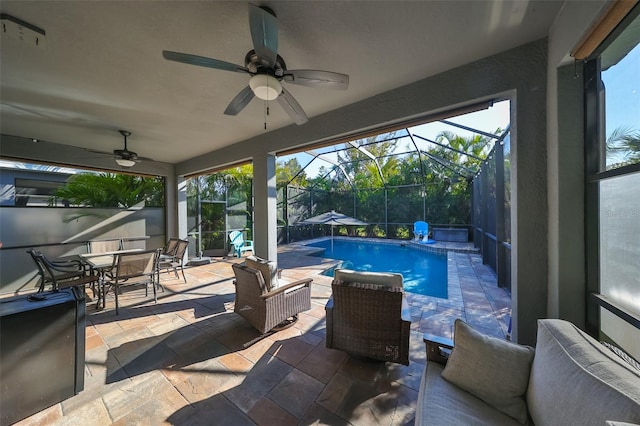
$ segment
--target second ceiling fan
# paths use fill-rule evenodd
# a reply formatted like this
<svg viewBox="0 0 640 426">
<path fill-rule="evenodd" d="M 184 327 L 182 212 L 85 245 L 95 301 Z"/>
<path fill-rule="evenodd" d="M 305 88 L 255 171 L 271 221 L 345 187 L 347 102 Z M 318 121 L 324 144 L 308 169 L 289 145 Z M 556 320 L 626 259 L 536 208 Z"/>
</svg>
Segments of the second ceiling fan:
<svg viewBox="0 0 640 426">
<path fill-rule="evenodd" d="M 349 80 L 349 75 L 327 71 L 302 69 L 294 70 L 288 70 L 283 59 L 278 53 L 278 23 L 274 12 L 269 8 L 249 4 L 249 19 L 251 36 L 254 48 L 245 55 L 245 65 L 243 66 L 216 59 L 178 52 L 163 50 L 163 57 L 168 60 L 227 71 L 245 73 L 251 76 L 249 83 L 230 103 L 224 112 L 227 115 L 237 115 L 255 96 L 266 101 L 276 100 L 293 120 L 299 125 L 307 122 L 308 118 L 303 109 L 291 94 L 283 87 L 282 82 L 312 87 L 317 87 L 344 90 L 348 88 Z"/>
</svg>

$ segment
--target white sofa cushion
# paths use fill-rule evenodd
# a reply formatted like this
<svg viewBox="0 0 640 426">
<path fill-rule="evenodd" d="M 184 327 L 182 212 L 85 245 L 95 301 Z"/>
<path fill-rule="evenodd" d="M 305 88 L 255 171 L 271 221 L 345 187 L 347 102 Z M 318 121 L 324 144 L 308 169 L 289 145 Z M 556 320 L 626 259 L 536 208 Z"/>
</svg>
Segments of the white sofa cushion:
<svg viewBox="0 0 640 426">
<path fill-rule="evenodd" d="M 535 351 L 531 347 L 520 345 L 493 337 L 487 336 L 473 329 L 461 320 L 457 319 L 454 326 L 454 348 L 442 374 L 443 378 L 474 395 L 492 406 L 523 424 L 527 423 L 528 419 L 525 395 L 527 389 L 531 365 Z"/>
<path fill-rule="evenodd" d="M 533 362 L 527 395 L 527 402 L 532 419 L 537 426 L 566 424 L 595 425 L 603 426 L 608 421 L 640 423 L 640 372 L 627 365 L 608 349 L 569 322 L 548 319 L 538 321 L 538 332 L 535 358 Z"/>
</svg>

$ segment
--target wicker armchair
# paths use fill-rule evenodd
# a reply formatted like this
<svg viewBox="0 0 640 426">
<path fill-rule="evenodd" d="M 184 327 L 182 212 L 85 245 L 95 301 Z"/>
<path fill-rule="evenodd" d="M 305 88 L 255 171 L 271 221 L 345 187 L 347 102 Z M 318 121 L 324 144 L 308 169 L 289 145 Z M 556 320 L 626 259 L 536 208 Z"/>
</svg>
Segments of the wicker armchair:
<svg viewBox="0 0 640 426">
<path fill-rule="evenodd" d="M 282 285 L 269 291 L 262 273 L 258 270 L 241 264 L 232 265 L 236 280 L 234 282 L 236 289 L 235 307 L 234 311 L 246 319 L 257 329 L 264 334 L 292 317 L 297 318 L 298 313 L 311 309 L 310 294 L 312 278 L 301 280 Z"/>
<path fill-rule="evenodd" d="M 409 356 L 410 315 L 402 285 L 403 279 L 401 274 L 360 272 L 336 269 L 332 286 L 332 295 L 326 306 L 326 347 L 341 350 L 357 356 L 409 365 Z"/>
</svg>

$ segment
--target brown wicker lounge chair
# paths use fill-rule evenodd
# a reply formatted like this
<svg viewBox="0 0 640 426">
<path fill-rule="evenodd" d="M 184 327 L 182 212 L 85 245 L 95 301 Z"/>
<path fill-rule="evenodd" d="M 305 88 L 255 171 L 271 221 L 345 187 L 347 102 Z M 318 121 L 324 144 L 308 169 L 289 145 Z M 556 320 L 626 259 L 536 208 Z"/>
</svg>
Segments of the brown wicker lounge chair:
<svg viewBox="0 0 640 426">
<path fill-rule="evenodd" d="M 263 334 L 269 332 L 277 326 L 291 318 L 297 319 L 298 313 L 311 309 L 310 292 L 312 279 L 310 278 L 289 283 L 269 290 L 262 274 L 259 270 L 240 264 L 232 265 L 236 280 L 234 282 L 236 287 L 235 312 L 239 314 L 246 319 Z"/>
<path fill-rule="evenodd" d="M 402 285 L 403 278 L 401 274 L 360 272 L 336 269 L 332 286 L 332 295 L 326 306 L 326 347 L 341 350 L 353 355 L 408 365 L 410 325 L 410 316 Z"/>
</svg>

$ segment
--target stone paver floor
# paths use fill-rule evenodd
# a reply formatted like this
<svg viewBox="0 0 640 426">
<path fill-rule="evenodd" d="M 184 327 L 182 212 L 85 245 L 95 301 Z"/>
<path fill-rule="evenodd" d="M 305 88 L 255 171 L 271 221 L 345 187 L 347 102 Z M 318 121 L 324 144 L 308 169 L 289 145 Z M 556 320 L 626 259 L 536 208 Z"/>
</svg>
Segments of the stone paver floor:
<svg viewBox="0 0 640 426">
<path fill-rule="evenodd" d="M 504 290 L 496 287 L 494 273 L 473 253 L 449 252 L 449 296 L 447 300 L 407 293 L 412 315 L 410 366 L 353 359 L 342 352 L 325 348 L 325 304 L 331 293 L 331 279 L 317 274 L 331 265 L 331 260 L 308 256 L 296 246 L 279 247 L 279 264 L 286 279 L 313 277 L 311 310 L 301 314 L 295 326 L 271 335 L 244 349 L 244 345 L 260 334 L 233 311 L 234 293 L 232 263 L 242 260 L 230 258 L 215 258 L 212 264 L 185 269 L 187 284 L 169 274 L 162 274 L 163 292 L 159 292 L 157 305 L 139 289 L 120 295 L 120 315 L 115 315 L 113 299 L 107 298 L 107 309 L 98 312 L 91 301 L 87 306 L 85 388 L 79 394 L 21 421 L 19 425 L 152 425 L 165 424 L 188 425 L 302 425 L 318 424 L 341 425 L 396 425 L 413 424 L 419 385 L 426 358 L 422 336 L 425 332 L 451 338 L 454 318 L 461 318 L 484 332 L 504 338 L 509 318 L 510 298 Z"/>
</svg>

